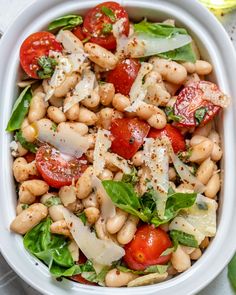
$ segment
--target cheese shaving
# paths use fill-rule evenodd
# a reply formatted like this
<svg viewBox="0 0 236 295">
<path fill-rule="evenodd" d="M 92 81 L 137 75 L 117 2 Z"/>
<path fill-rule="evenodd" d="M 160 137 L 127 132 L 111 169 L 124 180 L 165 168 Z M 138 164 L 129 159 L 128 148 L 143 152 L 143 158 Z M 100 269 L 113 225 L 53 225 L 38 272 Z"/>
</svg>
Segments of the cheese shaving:
<svg viewBox="0 0 236 295">
<path fill-rule="evenodd" d="M 91 260 L 96 263 L 104 265 L 111 265 L 113 262 L 118 260 L 125 255 L 124 249 L 116 244 L 110 240 L 102 240 L 97 238 L 95 233 L 90 231 L 90 229 L 88 226 L 84 225 L 82 221 L 68 210 L 64 208 L 63 210 L 63 214 L 68 227 L 73 237 L 79 248 L 87 258 Z"/>
<path fill-rule="evenodd" d="M 109 139 L 110 135 L 110 132 L 107 130 L 103 130 L 99 129 L 97 133 L 94 151 L 94 160 L 93 164 L 95 175 L 97 176 L 101 173 L 102 173 L 105 166 L 105 155 L 108 150 L 111 146 L 111 140 Z"/>
<path fill-rule="evenodd" d="M 130 174 L 131 173 L 131 169 L 128 163 L 125 159 L 121 157 L 116 154 L 107 152 L 105 156 L 106 162 L 106 163 L 110 163 L 112 164 L 121 170 L 126 174 Z"/>
<path fill-rule="evenodd" d="M 127 47 L 129 40 L 129 38 L 125 35 L 123 34 L 124 30 L 124 24 L 126 20 L 125 18 L 120 18 L 117 22 L 113 24 L 113 28 L 112 30 L 113 34 L 116 39 L 116 45 L 117 43 L 116 50 L 116 56 L 121 59 L 123 57 L 127 56 Z"/>
</svg>

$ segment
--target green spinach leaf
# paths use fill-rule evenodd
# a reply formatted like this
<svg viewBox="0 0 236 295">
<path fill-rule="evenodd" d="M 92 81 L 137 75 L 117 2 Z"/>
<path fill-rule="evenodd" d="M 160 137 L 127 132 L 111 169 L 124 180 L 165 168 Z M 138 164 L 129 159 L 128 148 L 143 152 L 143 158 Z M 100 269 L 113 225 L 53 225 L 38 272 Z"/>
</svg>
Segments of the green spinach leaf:
<svg viewBox="0 0 236 295">
<path fill-rule="evenodd" d="M 191 44 L 187 44 L 187 45 L 181 47 L 174 50 L 168 51 L 169 52 L 158 53 L 158 56 L 163 58 L 172 60 L 177 61 L 183 61 L 195 63 L 196 61 L 196 57 L 194 51 L 192 50 L 192 46 Z"/>
<path fill-rule="evenodd" d="M 236 292 L 236 253 L 230 262 L 228 266 L 228 277 L 231 284 L 235 292 Z"/>
<path fill-rule="evenodd" d="M 153 265 L 148 267 L 144 270 L 134 270 L 130 269 L 123 265 L 116 265 L 116 268 L 121 271 L 126 273 L 129 272 L 140 275 L 142 275 L 150 273 L 157 273 L 162 274 L 166 272 L 169 266 L 170 265 Z"/>
<path fill-rule="evenodd" d="M 34 143 L 27 142 L 23 136 L 22 133 L 22 131 L 17 131 L 15 135 L 16 140 L 19 141 L 19 142 L 22 146 L 23 147 L 29 151 L 33 153 L 36 153 L 38 148 Z"/>
<path fill-rule="evenodd" d="M 41 56 L 38 60 L 38 65 L 40 66 L 40 70 L 37 71 L 38 77 L 41 79 L 46 79 L 50 78 L 53 74 L 55 69 L 56 64 L 57 66 L 57 61 L 54 59 L 50 57 L 46 56 Z"/>
<path fill-rule="evenodd" d="M 17 99 L 13 107 L 12 113 L 6 129 L 6 131 L 12 132 L 13 131 L 20 129 L 22 123 L 25 117 L 28 112 L 29 107 L 31 99 L 32 99 L 32 94 L 31 90 L 30 85 L 23 90 Z"/>
<path fill-rule="evenodd" d="M 164 110 L 165 112 L 167 117 L 167 121 L 170 122 L 180 122 L 182 119 L 182 117 L 178 115 L 175 115 L 174 112 L 173 107 L 167 106 L 167 108 L 166 106 Z"/>
<path fill-rule="evenodd" d="M 53 196 L 49 198 L 49 200 L 48 198 L 44 204 L 45 206 L 50 207 L 56 205 L 62 204 L 60 198 L 56 196 Z"/>
<path fill-rule="evenodd" d="M 83 21 L 82 17 L 78 15 L 75 15 L 71 14 L 73 15 L 68 15 L 60 17 L 56 19 L 49 24 L 48 29 L 49 31 L 52 30 L 61 28 L 65 30 L 70 30 L 75 27 L 80 25 L 84 22 Z"/>
<path fill-rule="evenodd" d="M 194 115 L 196 120 L 197 125 L 199 125 L 201 123 L 205 116 L 207 112 L 207 108 L 206 107 L 203 107 L 199 108 L 196 110 Z"/>
<path fill-rule="evenodd" d="M 191 247 L 198 248 L 198 243 L 196 239 L 193 235 L 189 234 L 186 233 L 181 231 L 175 230 L 171 230 L 170 232 L 170 236 L 173 242 L 175 249 L 175 251 L 177 247 L 179 243 L 180 244 Z"/>
<path fill-rule="evenodd" d="M 135 185 L 137 182 L 138 180 L 137 171 L 134 167 L 131 169 L 131 173 L 129 174 L 123 174 L 122 181 L 126 183 L 131 183 L 129 184 Z"/>
</svg>

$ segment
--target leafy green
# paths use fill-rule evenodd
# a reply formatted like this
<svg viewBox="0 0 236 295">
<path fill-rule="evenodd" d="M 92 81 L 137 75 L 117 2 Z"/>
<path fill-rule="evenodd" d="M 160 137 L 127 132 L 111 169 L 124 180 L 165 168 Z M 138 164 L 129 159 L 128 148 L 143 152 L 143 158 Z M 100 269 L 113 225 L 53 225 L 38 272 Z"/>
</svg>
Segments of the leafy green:
<svg viewBox="0 0 236 295">
<path fill-rule="evenodd" d="M 53 196 L 46 200 L 46 202 L 44 204 L 45 206 L 50 207 L 54 205 L 58 205 L 62 203 L 61 202 L 60 198 L 56 196 Z"/>
<path fill-rule="evenodd" d="M 131 173 L 129 174 L 123 174 L 122 181 L 126 183 L 130 183 L 130 184 L 134 185 L 136 184 L 138 180 L 137 171 L 134 166 L 131 170 Z"/>
<path fill-rule="evenodd" d="M 169 52 L 158 53 L 158 56 L 166 59 L 170 59 L 176 61 L 185 61 L 195 63 L 196 61 L 196 57 L 191 45 L 192 44 L 188 44 L 186 45 L 181 47 L 174 50 L 168 51 Z"/>
<path fill-rule="evenodd" d="M 236 293 L 236 253 L 230 262 L 228 266 L 228 277 L 232 287 L 233 287 L 233 288 Z"/>
<path fill-rule="evenodd" d="M 193 235 L 189 234 L 186 233 L 181 231 L 175 230 L 171 230 L 170 232 L 170 236 L 173 242 L 175 249 L 177 248 L 178 244 L 180 244 L 191 247 L 198 248 L 198 243 L 196 239 Z"/>
<path fill-rule="evenodd" d="M 157 213 L 155 199 L 155 192 L 152 188 L 147 192 L 140 198 L 139 198 L 131 184 L 120 181 L 104 180 L 102 183 L 107 193 L 115 205 L 121 209 L 131 214 L 139 217 L 143 221 L 153 223 L 156 227 L 169 221 L 175 217 L 181 209 L 188 208 L 192 206 L 195 202 L 197 194 L 195 193 L 188 194 L 186 193 L 174 193 L 171 191 L 168 192 L 168 199 L 167 199 L 164 217 L 162 220 Z"/>
<path fill-rule="evenodd" d="M 19 140 L 19 142 L 22 146 L 23 147 L 29 151 L 33 153 L 36 153 L 38 148 L 37 145 L 34 144 L 26 141 L 27 140 L 23 137 L 22 132 L 23 131 L 18 131 L 15 133 L 15 137 L 18 142 Z"/>
<path fill-rule="evenodd" d="M 150 273 L 157 273 L 162 274 L 166 272 L 169 266 L 170 265 L 153 265 L 148 267 L 144 270 L 134 270 L 130 269 L 123 265 L 117 265 L 116 268 L 122 272 L 126 272 L 124 273 L 130 272 L 138 275 L 142 275 Z"/>
<path fill-rule="evenodd" d="M 57 66 L 57 61 L 54 59 L 50 57 L 46 56 L 41 56 L 38 60 L 38 64 L 41 68 L 41 69 L 37 71 L 38 77 L 41 79 L 45 79 L 49 78 L 53 75 L 55 68 L 56 64 Z"/>
<path fill-rule="evenodd" d="M 75 215 L 80 218 L 84 225 L 86 225 L 87 219 L 87 218 L 84 212 L 80 213 Z"/>
<path fill-rule="evenodd" d="M 56 29 L 61 28 L 64 30 L 69 30 L 73 28 L 82 24 L 83 22 L 82 16 L 76 15 L 71 14 L 73 15 L 68 15 L 60 17 L 56 19 L 49 24 L 48 29 L 49 31 L 52 30 Z"/>
<path fill-rule="evenodd" d="M 104 23 L 103 25 L 102 32 L 103 34 L 107 34 L 111 33 L 113 27 L 112 24 L 108 23 Z"/>
<path fill-rule="evenodd" d="M 32 99 L 32 94 L 31 89 L 29 84 L 22 92 L 21 92 L 15 103 L 13 107 L 11 116 L 7 126 L 6 131 L 12 132 L 13 131 L 20 129 L 22 123 L 25 117 L 28 112 L 29 107 L 31 99 Z"/>
<path fill-rule="evenodd" d="M 105 6 L 102 6 L 101 9 L 102 13 L 109 17 L 110 18 L 112 22 L 115 22 L 116 21 L 116 17 L 113 11 L 109 8 Z"/>
<path fill-rule="evenodd" d="M 196 204 L 198 208 L 198 209 L 206 211 L 208 210 L 208 204 L 207 203 L 202 201 L 203 202 L 196 202 Z"/>
<path fill-rule="evenodd" d="M 54 122 L 53 121 L 51 127 L 52 131 L 56 132 L 57 130 L 57 124 Z"/>
<path fill-rule="evenodd" d="M 205 116 L 207 112 L 207 108 L 205 107 L 201 107 L 196 110 L 194 115 L 196 120 L 197 125 L 199 125 L 201 123 Z"/>
<path fill-rule="evenodd" d="M 110 269 L 110 267 L 106 266 L 105 265 L 98 275 L 95 270 L 88 272 L 84 271 L 82 274 L 82 277 L 91 282 L 97 283 L 101 285 L 104 285 L 105 277 L 107 273 Z"/>
<path fill-rule="evenodd" d="M 167 108 L 166 106 L 164 110 L 165 112 L 167 117 L 167 121 L 170 122 L 180 122 L 182 120 L 182 116 L 176 115 L 174 113 L 173 107 L 167 106 Z"/>
<path fill-rule="evenodd" d="M 27 204 L 21 204 L 21 208 L 24 210 L 28 208 L 30 206 Z"/>
<path fill-rule="evenodd" d="M 50 230 L 50 226 L 53 222 L 48 218 L 36 226 L 25 235 L 23 241 L 25 248 L 32 254 L 44 262 L 48 266 L 50 271 L 53 275 L 57 277 L 62 276 L 67 269 L 72 267 L 74 264 L 72 257 L 68 248 L 68 243 L 65 237 L 53 234 L 51 234 Z"/>
</svg>

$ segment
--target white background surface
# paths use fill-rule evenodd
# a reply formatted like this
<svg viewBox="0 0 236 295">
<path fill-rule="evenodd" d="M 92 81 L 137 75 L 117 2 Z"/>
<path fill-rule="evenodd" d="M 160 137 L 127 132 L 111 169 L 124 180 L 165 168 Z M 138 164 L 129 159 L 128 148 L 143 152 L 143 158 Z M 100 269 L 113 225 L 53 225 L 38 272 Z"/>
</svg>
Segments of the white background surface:
<svg viewBox="0 0 236 295">
<path fill-rule="evenodd" d="M 39 295 L 39 293 L 35 291 L 20 279 L 11 269 L 0 255 L 0 295 Z M 7 27 L 11 21 L 13 21 L 15 17 L 23 7 L 31 1 L 36 1 L 34 0 L 0 0 L 0 32 L 4 32 Z M 227 270 L 225 269 L 210 285 L 197 295 L 231 295 L 235 294 L 232 290 L 228 281 L 227 276 Z M 228 15 L 221 17 L 220 20 L 223 24 L 230 36 L 236 47 L 236 10 L 234 12 Z M 204 275 L 204 273 L 200 275 Z"/>
</svg>

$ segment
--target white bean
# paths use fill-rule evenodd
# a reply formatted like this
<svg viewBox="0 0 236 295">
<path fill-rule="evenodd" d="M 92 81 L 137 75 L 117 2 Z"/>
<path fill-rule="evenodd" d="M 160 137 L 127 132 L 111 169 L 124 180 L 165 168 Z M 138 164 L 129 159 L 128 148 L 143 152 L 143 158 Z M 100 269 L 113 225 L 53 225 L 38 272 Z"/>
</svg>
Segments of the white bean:
<svg viewBox="0 0 236 295">
<path fill-rule="evenodd" d="M 37 134 L 36 130 L 35 130 L 34 126 L 30 125 L 27 126 L 22 129 L 22 135 L 25 139 L 26 141 L 30 142 L 34 142 L 36 138 Z"/>
<path fill-rule="evenodd" d="M 59 124 L 58 123 L 57 130 L 58 131 L 60 131 L 66 128 L 69 128 L 83 136 L 87 134 L 88 132 L 88 126 L 86 124 L 78 122 L 63 122 Z"/>
<path fill-rule="evenodd" d="M 172 167 L 170 167 L 168 172 L 169 178 L 170 181 L 174 181 L 176 179 L 177 175 L 176 170 Z"/>
<path fill-rule="evenodd" d="M 178 246 L 175 252 L 172 253 L 171 262 L 173 266 L 178 272 L 182 272 L 186 270 L 191 267 L 191 263 L 190 256 L 184 252 L 181 246 Z"/>
<path fill-rule="evenodd" d="M 207 140 L 204 141 L 196 145 L 192 148 L 192 152 L 190 157 L 189 158 L 190 161 L 193 162 L 200 163 L 202 162 L 210 156 L 213 148 L 213 144 L 212 141 L 207 139 Z"/>
<path fill-rule="evenodd" d="M 208 137 L 212 129 L 212 121 L 209 121 L 207 124 L 201 127 L 197 127 L 193 134 L 194 135 L 199 135 L 203 136 Z"/>
<path fill-rule="evenodd" d="M 67 120 L 74 121 L 78 121 L 79 119 L 80 108 L 79 103 L 77 103 L 73 104 L 65 113 L 65 117 L 66 115 Z M 64 106 L 69 103 L 71 102 L 72 98 L 72 96 L 68 95 L 65 99 L 63 104 Z"/>
<path fill-rule="evenodd" d="M 220 177 L 218 173 L 216 174 L 214 174 L 209 181 L 206 186 L 206 188 L 204 192 L 205 196 L 212 199 L 215 198 L 220 189 Z"/>
<path fill-rule="evenodd" d="M 40 203 L 35 203 L 28 208 L 22 211 L 12 222 L 10 226 L 10 229 L 15 232 L 23 235 L 30 230 L 35 226 L 40 223 L 40 221 L 44 219 L 48 215 L 48 211 L 47 207 Z"/>
<path fill-rule="evenodd" d="M 115 268 L 114 268 L 107 273 L 105 279 L 105 285 L 108 287 L 120 287 L 125 286 L 131 281 L 138 277 L 138 276 L 130 272 L 124 273 L 126 272 L 122 272 Z"/>
<path fill-rule="evenodd" d="M 209 135 L 208 138 L 212 140 L 213 143 L 219 145 L 220 143 L 220 137 L 218 133 L 214 130 L 212 130 Z"/>
<path fill-rule="evenodd" d="M 44 100 L 45 93 L 39 92 L 37 94 L 33 96 L 31 100 L 29 109 L 28 118 L 29 123 L 33 123 L 33 122 L 41 119 L 45 116 L 46 112 L 46 104 Z"/>
<path fill-rule="evenodd" d="M 47 116 L 54 122 L 58 124 L 62 122 L 65 122 L 66 121 L 66 117 L 62 110 L 59 109 L 59 108 L 52 106 L 50 106 L 47 110 Z"/>
<path fill-rule="evenodd" d="M 197 73 L 192 73 L 194 74 L 188 74 L 186 79 L 184 83 L 185 88 L 186 87 L 193 83 L 201 81 L 200 80 L 200 78 Z"/>
<path fill-rule="evenodd" d="M 137 229 L 137 225 L 139 221 L 139 218 L 135 216 L 131 215 L 130 215 L 121 229 L 118 233 L 117 235 L 117 239 L 119 243 L 124 245 L 129 243 L 132 240 Z"/>
<path fill-rule="evenodd" d="M 103 83 L 99 85 L 99 92 L 101 103 L 102 105 L 106 106 L 110 105 L 115 94 L 115 89 L 113 84 L 111 83 Z"/>
<path fill-rule="evenodd" d="M 120 171 L 116 173 L 113 179 L 113 180 L 117 181 L 121 181 L 123 177 L 123 172 Z"/>
<path fill-rule="evenodd" d="M 142 165 L 144 163 L 143 156 L 143 151 L 140 151 L 136 152 L 132 158 L 132 161 L 133 165 L 137 167 Z"/>
<path fill-rule="evenodd" d="M 67 237 L 71 237 L 71 234 L 69 229 L 65 220 L 61 220 L 54 222 L 50 225 L 50 229 L 51 233 L 56 234 L 63 235 Z"/>
<path fill-rule="evenodd" d="M 94 207 L 99 208 L 99 204 L 97 199 L 97 195 L 95 193 L 91 193 L 87 198 L 83 199 L 82 198 L 82 203 L 85 208 Z"/>
<path fill-rule="evenodd" d="M 112 119 L 114 112 L 115 111 L 111 108 L 110 108 L 106 107 L 108 108 L 103 108 L 98 114 L 98 120 L 97 124 L 101 126 L 103 128 L 108 130 L 110 128 Z"/>
<path fill-rule="evenodd" d="M 147 121 L 151 127 L 158 129 L 161 129 L 165 127 L 167 123 L 166 115 L 164 113 L 163 111 L 163 113 L 159 113 L 151 116 Z"/>
<path fill-rule="evenodd" d="M 100 180 L 112 180 L 113 178 L 113 174 L 110 170 L 106 169 L 104 169 L 102 173 L 101 172 L 99 176 Z"/>
<path fill-rule="evenodd" d="M 78 121 L 85 124 L 89 126 L 95 124 L 97 120 L 97 117 L 95 113 L 91 111 L 84 107 L 80 107 Z"/>
<path fill-rule="evenodd" d="M 211 73 L 213 68 L 212 69 L 212 65 L 208 62 L 201 60 L 197 60 L 195 64 L 196 73 L 199 75 L 207 75 Z"/>
<path fill-rule="evenodd" d="M 77 197 L 80 199 L 84 199 L 89 196 L 89 195 L 92 191 L 91 174 L 92 176 L 93 171 L 93 167 L 91 166 L 89 166 L 82 175 L 81 175 L 76 184 L 77 192 Z"/>
<path fill-rule="evenodd" d="M 193 147 L 208 139 L 207 137 L 199 135 L 195 135 L 191 138 L 190 143 L 191 147 Z"/>
<path fill-rule="evenodd" d="M 65 98 L 60 98 L 56 97 L 53 95 L 49 100 L 50 105 L 60 108 L 61 107 L 63 107 L 64 99 Z"/>
<path fill-rule="evenodd" d="M 77 83 L 78 77 L 79 76 L 75 73 L 70 74 L 72 75 L 66 77 L 62 84 L 55 89 L 54 96 L 59 98 L 64 97 L 65 97 L 70 90 L 74 88 Z"/>
<path fill-rule="evenodd" d="M 100 98 L 98 90 L 98 86 L 97 88 L 95 88 L 92 92 L 91 96 L 86 98 L 81 102 L 85 107 L 90 108 L 92 109 L 97 107 L 98 106 L 100 102 Z"/>
<path fill-rule="evenodd" d="M 198 260 L 202 255 L 202 253 L 200 249 L 198 248 L 194 250 L 190 255 L 191 260 Z"/>
<path fill-rule="evenodd" d="M 49 208 L 49 214 L 53 221 L 55 222 L 61 220 L 65 219 L 64 218 L 63 212 L 64 206 L 62 205 L 54 205 L 50 207 Z"/>
<path fill-rule="evenodd" d="M 99 209 L 98 209 L 95 207 L 87 207 L 89 208 L 85 208 L 84 211 L 85 214 L 87 219 L 90 224 L 95 224 L 97 220 L 98 220 L 100 216 L 100 212 Z"/>
<path fill-rule="evenodd" d="M 112 234 L 114 234 L 118 232 L 124 225 L 127 219 L 128 215 L 128 213 L 118 208 L 116 208 L 116 214 L 115 216 L 108 219 L 107 222 L 106 227 L 108 232 Z"/>
<path fill-rule="evenodd" d="M 40 196 L 44 194 L 48 191 L 49 187 L 47 183 L 45 181 L 41 180 L 33 179 L 35 180 L 29 180 L 25 181 L 20 185 L 19 194 L 19 199 L 21 203 L 30 204 L 34 203 L 36 199 L 37 196 Z"/>
<path fill-rule="evenodd" d="M 129 98 L 126 96 L 119 93 L 118 93 L 114 95 L 112 102 L 113 107 L 119 111 L 124 112 L 125 108 L 129 107 L 131 103 L 130 102 Z"/>
<path fill-rule="evenodd" d="M 203 161 L 197 170 L 196 175 L 197 179 L 204 184 L 207 184 L 209 180 L 213 174 L 214 168 L 214 162 L 209 158 L 208 158 L 204 161 Z"/>
<path fill-rule="evenodd" d="M 196 70 L 195 64 L 191 62 L 185 62 L 181 64 L 184 66 L 188 73 L 193 74 Z"/>
<path fill-rule="evenodd" d="M 212 152 L 211 155 L 211 159 L 216 162 L 217 162 L 222 158 L 223 152 L 219 145 L 214 143 L 213 146 Z"/>
</svg>

